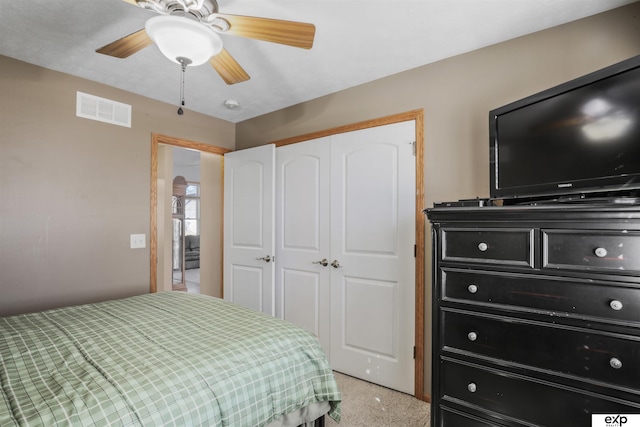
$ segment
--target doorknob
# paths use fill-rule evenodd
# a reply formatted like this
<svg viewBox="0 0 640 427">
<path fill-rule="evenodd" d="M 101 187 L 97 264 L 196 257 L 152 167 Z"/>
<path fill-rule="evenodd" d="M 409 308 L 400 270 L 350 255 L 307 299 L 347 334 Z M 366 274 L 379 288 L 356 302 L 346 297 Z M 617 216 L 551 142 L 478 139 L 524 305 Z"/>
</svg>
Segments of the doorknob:
<svg viewBox="0 0 640 427">
<path fill-rule="evenodd" d="M 334 260 L 331 264 L 332 267 L 337 269 L 341 267 L 338 261 L 339 260 Z"/>
<path fill-rule="evenodd" d="M 270 263 L 271 259 L 270 255 L 266 255 L 268 256 L 257 258 L 255 259 L 258 260 L 262 260 L 268 263 L 269 261 Z"/>
<path fill-rule="evenodd" d="M 323 260 L 317 261 L 312 262 L 312 264 L 319 264 L 325 267 L 328 265 L 328 262 L 326 258 L 321 259 Z"/>
</svg>

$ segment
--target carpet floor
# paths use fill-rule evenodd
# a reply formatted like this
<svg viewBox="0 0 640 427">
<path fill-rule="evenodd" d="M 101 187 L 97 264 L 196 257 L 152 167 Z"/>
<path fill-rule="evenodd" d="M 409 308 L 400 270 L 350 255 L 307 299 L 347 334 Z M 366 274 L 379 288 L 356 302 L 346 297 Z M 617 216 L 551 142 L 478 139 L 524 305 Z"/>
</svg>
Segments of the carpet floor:
<svg viewBox="0 0 640 427">
<path fill-rule="evenodd" d="M 410 395 L 393 390 L 364 381 L 336 372 L 335 374 L 342 397 L 342 419 L 339 425 L 329 417 L 326 417 L 326 427 L 429 427 L 430 405 Z"/>
</svg>

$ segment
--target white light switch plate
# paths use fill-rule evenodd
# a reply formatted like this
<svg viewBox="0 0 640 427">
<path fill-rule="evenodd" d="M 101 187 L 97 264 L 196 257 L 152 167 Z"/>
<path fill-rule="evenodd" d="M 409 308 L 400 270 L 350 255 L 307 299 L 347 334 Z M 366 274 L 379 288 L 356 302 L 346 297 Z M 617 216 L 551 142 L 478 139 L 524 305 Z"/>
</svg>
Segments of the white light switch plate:
<svg viewBox="0 0 640 427">
<path fill-rule="evenodd" d="M 135 248 L 145 248 L 146 246 L 146 235 L 144 234 L 131 234 L 130 237 L 130 248 L 134 249 Z"/>
</svg>

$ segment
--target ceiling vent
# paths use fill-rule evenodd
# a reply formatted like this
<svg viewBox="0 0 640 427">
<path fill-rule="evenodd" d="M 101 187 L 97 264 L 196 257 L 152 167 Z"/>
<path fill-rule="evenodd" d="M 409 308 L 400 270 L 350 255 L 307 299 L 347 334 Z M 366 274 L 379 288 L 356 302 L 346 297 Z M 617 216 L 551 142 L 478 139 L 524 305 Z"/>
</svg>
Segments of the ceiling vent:
<svg viewBox="0 0 640 427">
<path fill-rule="evenodd" d="M 80 92 L 77 92 L 76 116 L 99 121 L 131 128 L 131 106 L 126 104 Z"/>
</svg>

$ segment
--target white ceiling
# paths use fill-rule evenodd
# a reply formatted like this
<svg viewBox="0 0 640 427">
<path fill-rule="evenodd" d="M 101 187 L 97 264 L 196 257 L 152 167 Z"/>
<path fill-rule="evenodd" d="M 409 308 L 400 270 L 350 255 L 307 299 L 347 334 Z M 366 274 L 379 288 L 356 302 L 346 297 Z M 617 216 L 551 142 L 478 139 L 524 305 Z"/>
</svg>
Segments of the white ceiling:
<svg viewBox="0 0 640 427">
<path fill-rule="evenodd" d="M 185 114 L 192 110 L 235 123 L 393 74 L 466 52 L 635 2 L 637 0 L 218 0 L 221 13 L 256 16 L 312 23 L 317 27 L 313 49 L 307 50 L 223 34 L 225 48 L 251 76 L 250 81 L 228 86 L 208 64 L 186 69 Z M 162 56 L 155 46 L 151 46 L 126 59 L 118 59 L 95 53 L 96 49 L 144 27 L 146 20 L 156 14 L 119 0 L 0 0 L 0 54 L 51 69 L 74 75 L 175 105 L 180 103 L 180 67 Z M 240 108 L 228 111 L 223 105 L 225 99 L 238 100 Z"/>
</svg>

